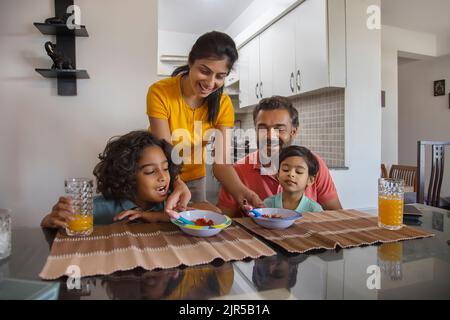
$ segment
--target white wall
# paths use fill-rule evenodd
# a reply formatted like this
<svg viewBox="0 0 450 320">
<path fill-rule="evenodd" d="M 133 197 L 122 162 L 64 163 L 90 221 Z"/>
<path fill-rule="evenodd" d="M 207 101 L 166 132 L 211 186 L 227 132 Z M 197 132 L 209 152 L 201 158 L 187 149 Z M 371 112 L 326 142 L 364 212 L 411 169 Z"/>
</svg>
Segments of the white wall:
<svg viewBox="0 0 450 320">
<path fill-rule="evenodd" d="M 381 80 L 381 30 L 368 30 L 366 22 L 368 17 L 367 8 L 371 5 L 380 5 L 380 0 L 346 0 L 347 23 L 347 84 L 345 100 L 345 151 L 346 165 L 350 170 L 331 172 L 335 182 L 342 203 L 345 208 L 377 207 L 377 180 L 379 176 L 379 166 L 381 159 L 381 113 L 380 102 Z"/>
<path fill-rule="evenodd" d="M 416 165 L 417 141 L 422 140 L 450 141 L 450 114 L 449 103 L 450 67 L 450 55 L 445 56 L 426 61 L 422 61 L 404 64 L 399 67 L 399 162 L 408 165 Z M 450 163 L 448 155 L 445 165 L 445 173 L 441 196 L 450 196 Z M 446 96 L 434 97 L 433 92 L 433 81 L 442 79 L 446 79 Z M 450 152 L 450 148 L 446 148 L 447 154 Z M 428 168 L 425 174 L 429 175 Z M 426 157 L 431 157 L 427 152 Z"/>
<path fill-rule="evenodd" d="M 437 55 L 437 37 L 432 34 L 412 31 L 390 26 L 382 25 L 382 88 L 386 93 L 386 107 L 382 109 L 382 162 L 389 166 L 393 164 L 399 164 L 398 153 L 398 76 L 398 56 L 405 56 L 418 55 L 421 59 L 425 58 L 429 58 Z"/>
<path fill-rule="evenodd" d="M 2 0 L 0 6 L 0 66 L 0 95 L 1 99 L 0 136 L 0 207 L 13 208 L 13 220 L 15 225 L 36 226 L 63 192 L 64 177 L 91 176 L 98 156 L 111 136 L 122 134 L 134 129 L 145 129 L 148 123 L 146 115 L 146 95 L 148 86 L 156 80 L 157 62 L 157 0 L 133 0 L 132 4 L 121 0 L 76 0 L 82 11 L 82 24 L 86 25 L 90 38 L 77 38 L 77 67 L 88 70 L 91 79 L 78 81 L 78 97 L 57 96 L 56 81 L 43 78 L 33 68 L 51 67 L 51 61 L 46 55 L 42 44 L 53 37 L 42 35 L 31 23 L 43 21 L 48 17 L 54 16 L 53 0 Z"/>
</svg>

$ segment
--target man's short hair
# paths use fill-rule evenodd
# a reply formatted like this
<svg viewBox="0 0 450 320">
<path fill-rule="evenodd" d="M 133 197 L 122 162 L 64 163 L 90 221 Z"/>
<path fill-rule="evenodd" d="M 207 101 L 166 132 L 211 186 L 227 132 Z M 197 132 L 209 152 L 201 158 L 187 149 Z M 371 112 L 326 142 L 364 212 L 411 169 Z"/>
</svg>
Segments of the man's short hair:
<svg viewBox="0 0 450 320">
<path fill-rule="evenodd" d="M 273 96 L 269 98 L 262 99 L 259 103 L 255 108 L 253 112 L 253 120 L 256 125 L 256 119 L 260 111 L 265 111 L 283 109 L 288 111 L 294 128 L 299 128 L 299 117 L 297 109 L 294 108 L 290 100 L 285 97 L 279 96 Z"/>
</svg>

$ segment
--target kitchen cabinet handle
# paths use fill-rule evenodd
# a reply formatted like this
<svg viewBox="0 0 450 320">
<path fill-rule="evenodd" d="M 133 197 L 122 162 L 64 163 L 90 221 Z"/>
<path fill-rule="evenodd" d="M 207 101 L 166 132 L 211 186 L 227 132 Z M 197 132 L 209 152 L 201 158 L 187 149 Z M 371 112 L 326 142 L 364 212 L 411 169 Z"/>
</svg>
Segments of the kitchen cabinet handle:
<svg viewBox="0 0 450 320">
<path fill-rule="evenodd" d="M 260 82 L 260 97 L 262 100 L 263 96 L 263 84 L 264 83 Z"/>
<path fill-rule="evenodd" d="M 257 83 L 255 89 L 255 93 L 257 100 L 259 98 L 258 95 L 258 91 L 259 83 Z"/>
<path fill-rule="evenodd" d="M 290 88 L 293 94 L 295 88 L 294 87 L 293 80 L 294 82 L 294 74 L 295 73 L 291 72 L 290 81 Z"/>
<path fill-rule="evenodd" d="M 301 74 L 299 69 L 297 72 L 296 81 L 297 87 L 300 92 L 301 89 L 301 84 L 300 82 L 301 78 Z"/>
</svg>

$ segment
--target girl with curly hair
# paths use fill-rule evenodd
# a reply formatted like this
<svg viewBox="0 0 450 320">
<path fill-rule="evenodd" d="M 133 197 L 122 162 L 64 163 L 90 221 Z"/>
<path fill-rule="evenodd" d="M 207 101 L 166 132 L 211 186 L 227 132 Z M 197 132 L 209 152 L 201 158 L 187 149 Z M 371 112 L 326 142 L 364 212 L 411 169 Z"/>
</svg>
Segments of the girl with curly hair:
<svg viewBox="0 0 450 320">
<path fill-rule="evenodd" d="M 130 221 L 141 219 L 150 222 L 168 221 L 169 217 L 164 211 L 164 202 L 173 189 L 173 184 L 178 178 L 180 167 L 171 161 L 172 146 L 164 140 L 158 139 L 147 131 L 133 131 L 128 134 L 110 139 L 103 153 L 99 155 L 100 162 L 96 166 L 93 172 L 97 180 L 97 190 L 101 195 L 94 197 L 94 225 L 107 224 L 126 218 Z M 50 213 L 42 221 L 41 226 L 51 228 L 64 228 L 70 220 L 73 209 L 71 205 L 71 198 L 61 197 Z"/>
</svg>

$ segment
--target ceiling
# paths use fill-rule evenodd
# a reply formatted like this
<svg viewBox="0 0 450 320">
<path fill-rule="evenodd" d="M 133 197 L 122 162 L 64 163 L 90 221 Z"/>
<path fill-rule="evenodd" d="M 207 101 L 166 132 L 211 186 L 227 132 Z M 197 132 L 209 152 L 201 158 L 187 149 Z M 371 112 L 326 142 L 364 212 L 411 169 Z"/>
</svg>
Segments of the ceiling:
<svg viewBox="0 0 450 320">
<path fill-rule="evenodd" d="M 216 30 L 219 31 L 225 31 L 231 24 L 254 0 L 159 0 L 158 4 L 159 8 L 159 29 L 162 30 L 187 33 L 202 34 L 208 31 Z"/>
<path fill-rule="evenodd" d="M 450 35 L 450 0 L 381 0 L 382 18 L 382 24 L 387 25 L 394 26 L 406 29 L 436 34 L 439 35 Z"/>
</svg>

